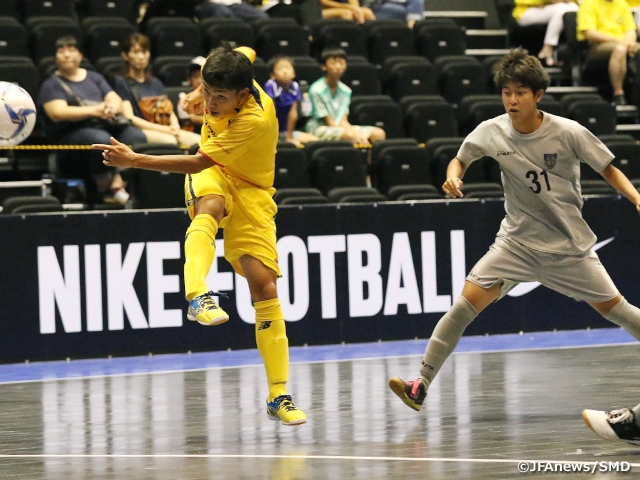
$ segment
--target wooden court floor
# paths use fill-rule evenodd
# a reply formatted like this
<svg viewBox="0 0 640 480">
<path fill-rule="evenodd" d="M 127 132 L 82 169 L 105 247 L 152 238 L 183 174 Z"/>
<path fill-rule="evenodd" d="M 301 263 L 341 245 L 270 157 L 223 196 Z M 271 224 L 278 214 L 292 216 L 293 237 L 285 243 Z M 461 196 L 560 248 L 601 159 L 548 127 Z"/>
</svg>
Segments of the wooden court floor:
<svg viewBox="0 0 640 480">
<path fill-rule="evenodd" d="M 640 345 L 613 346 L 525 351 L 454 354 L 444 366 L 420 413 L 407 408 L 386 386 L 389 376 L 415 377 L 421 356 L 297 363 L 291 366 L 289 387 L 295 401 L 309 416 L 308 424 L 291 428 L 269 420 L 265 413 L 266 386 L 262 367 L 251 366 L 12 383 L 0 384 L 0 479 L 112 480 L 289 479 L 463 479 L 486 480 L 529 478 L 560 479 L 640 479 L 640 447 L 601 440 L 586 427 L 581 418 L 582 408 L 607 409 L 617 405 L 632 406 L 640 402 L 639 371 Z"/>
</svg>

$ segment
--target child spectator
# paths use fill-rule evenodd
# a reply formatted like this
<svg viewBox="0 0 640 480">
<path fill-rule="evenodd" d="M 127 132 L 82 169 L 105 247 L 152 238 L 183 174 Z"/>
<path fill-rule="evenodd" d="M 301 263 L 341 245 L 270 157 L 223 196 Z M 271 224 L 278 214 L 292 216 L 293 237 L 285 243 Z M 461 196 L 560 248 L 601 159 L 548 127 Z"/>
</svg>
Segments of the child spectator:
<svg viewBox="0 0 640 480">
<path fill-rule="evenodd" d="M 264 90 L 274 101 L 277 116 L 279 124 L 279 141 L 288 141 L 299 147 L 307 142 L 319 140 L 315 135 L 295 130 L 298 119 L 298 106 L 302 99 L 302 95 L 299 84 L 294 80 L 295 76 L 294 61 L 287 57 L 275 57 L 269 61 L 270 72 L 271 78 L 266 82 Z"/>
<path fill-rule="evenodd" d="M 386 134 L 383 129 L 373 126 L 367 126 L 351 125 L 348 120 L 348 114 L 351 97 L 351 89 L 340 80 L 347 68 L 346 53 L 343 49 L 326 49 L 321 53 L 322 68 L 326 75 L 312 84 L 309 90 L 309 95 L 312 106 L 312 117 L 306 125 L 307 132 L 316 136 L 321 140 L 347 140 L 357 144 L 367 145 L 386 138 Z"/>
</svg>

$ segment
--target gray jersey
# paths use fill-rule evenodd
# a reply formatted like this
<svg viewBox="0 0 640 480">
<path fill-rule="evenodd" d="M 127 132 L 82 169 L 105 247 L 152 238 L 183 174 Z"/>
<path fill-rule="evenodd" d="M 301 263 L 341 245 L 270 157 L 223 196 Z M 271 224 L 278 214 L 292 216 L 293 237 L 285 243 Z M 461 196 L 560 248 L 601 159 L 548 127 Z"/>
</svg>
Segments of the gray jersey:
<svg viewBox="0 0 640 480">
<path fill-rule="evenodd" d="M 484 122 L 467 136 L 456 157 L 466 166 L 484 156 L 493 157 L 500 165 L 505 197 L 505 216 L 497 236 L 508 237 L 534 250 L 571 255 L 580 255 L 588 251 L 596 243 L 596 237 L 582 217 L 581 210 L 583 203 L 580 184 L 580 161 L 584 162 L 600 173 L 614 157 L 608 148 L 590 132 L 575 121 L 543 112 L 543 119 L 540 128 L 531 134 L 521 134 L 514 129 L 508 113 Z"/>
</svg>

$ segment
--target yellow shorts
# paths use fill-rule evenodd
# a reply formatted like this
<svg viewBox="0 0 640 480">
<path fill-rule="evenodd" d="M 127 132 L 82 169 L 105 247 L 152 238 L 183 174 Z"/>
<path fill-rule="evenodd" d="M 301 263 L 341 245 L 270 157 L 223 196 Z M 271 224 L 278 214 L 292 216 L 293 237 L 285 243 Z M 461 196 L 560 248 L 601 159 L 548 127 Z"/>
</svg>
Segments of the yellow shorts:
<svg viewBox="0 0 640 480">
<path fill-rule="evenodd" d="M 223 196 L 225 201 L 225 216 L 221 221 L 219 227 L 224 229 L 224 245 L 225 257 L 237 273 L 244 276 L 239 260 L 245 254 L 256 258 L 281 276 L 276 246 L 276 235 L 275 216 L 278 208 L 272 198 L 275 188 L 264 189 L 227 175 L 219 167 L 215 166 L 192 175 L 187 175 L 185 181 L 185 196 L 187 208 L 192 220 L 194 216 L 194 203 L 196 198 L 211 194 Z"/>
</svg>

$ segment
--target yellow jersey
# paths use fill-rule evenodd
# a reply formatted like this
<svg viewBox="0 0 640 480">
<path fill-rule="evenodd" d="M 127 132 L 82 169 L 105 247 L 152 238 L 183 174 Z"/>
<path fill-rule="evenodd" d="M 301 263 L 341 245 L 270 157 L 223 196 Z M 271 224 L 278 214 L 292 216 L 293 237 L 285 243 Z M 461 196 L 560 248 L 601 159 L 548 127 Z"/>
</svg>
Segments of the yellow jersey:
<svg viewBox="0 0 640 480">
<path fill-rule="evenodd" d="M 623 38 L 626 32 L 636 30 L 636 25 L 631 11 L 629 5 L 626 0 L 583 0 L 577 15 L 577 39 L 580 41 L 585 40 L 584 31 L 589 30 L 593 30 L 613 36 L 619 39 Z"/>
</svg>

